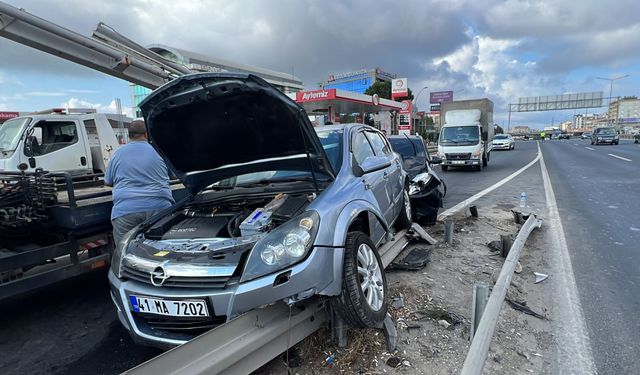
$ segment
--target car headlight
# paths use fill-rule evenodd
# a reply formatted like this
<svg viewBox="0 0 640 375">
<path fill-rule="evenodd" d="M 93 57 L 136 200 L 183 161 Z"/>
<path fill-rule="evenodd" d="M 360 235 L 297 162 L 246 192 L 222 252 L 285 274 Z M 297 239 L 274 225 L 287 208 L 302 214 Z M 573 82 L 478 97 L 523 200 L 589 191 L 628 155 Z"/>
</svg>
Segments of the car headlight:
<svg viewBox="0 0 640 375">
<path fill-rule="evenodd" d="M 287 222 L 268 234 L 256 243 L 251 252 L 248 258 L 241 278 L 241 282 L 247 281 L 275 272 L 292 265 L 304 259 L 313 245 L 319 226 L 320 219 L 319 214 L 315 211 L 309 210 Z"/>
<path fill-rule="evenodd" d="M 480 156 L 482 152 L 482 150 L 476 150 L 478 151 L 474 151 L 472 154 L 472 156 L 476 157 L 480 157 Z"/>
<path fill-rule="evenodd" d="M 602 140 L 604 138 L 602 137 L 597 137 L 598 140 Z"/>
<path fill-rule="evenodd" d="M 112 255 L 111 264 L 111 268 L 116 276 L 119 278 L 121 277 L 120 272 L 122 260 L 125 251 L 133 237 L 136 235 L 140 228 L 140 226 L 136 226 L 122 237 L 120 241 L 116 246 L 114 251 Z"/>
</svg>

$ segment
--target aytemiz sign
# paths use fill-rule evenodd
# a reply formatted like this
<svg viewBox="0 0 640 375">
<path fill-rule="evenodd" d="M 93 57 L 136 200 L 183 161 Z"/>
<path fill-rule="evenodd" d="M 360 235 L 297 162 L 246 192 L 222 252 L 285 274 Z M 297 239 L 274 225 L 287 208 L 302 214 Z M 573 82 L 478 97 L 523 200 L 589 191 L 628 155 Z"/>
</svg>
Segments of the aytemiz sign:
<svg viewBox="0 0 640 375">
<path fill-rule="evenodd" d="M 0 112 L 0 121 L 3 121 L 18 117 L 20 116 L 19 112 Z"/>
<path fill-rule="evenodd" d="M 399 98 L 407 97 L 408 95 L 408 91 L 407 78 L 400 78 L 398 79 L 393 79 L 391 88 L 392 90 L 391 95 L 392 99 Z"/>
<path fill-rule="evenodd" d="M 431 104 L 454 101 L 453 100 L 453 91 L 442 91 L 440 92 L 434 92 L 430 93 L 430 102 Z"/>
<path fill-rule="evenodd" d="M 302 91 L 296 93 L 296 102 L 323 101 L 321 100 L 336 99 L 336 89 L 330 89 L 326 90 Z"/>
</svg>

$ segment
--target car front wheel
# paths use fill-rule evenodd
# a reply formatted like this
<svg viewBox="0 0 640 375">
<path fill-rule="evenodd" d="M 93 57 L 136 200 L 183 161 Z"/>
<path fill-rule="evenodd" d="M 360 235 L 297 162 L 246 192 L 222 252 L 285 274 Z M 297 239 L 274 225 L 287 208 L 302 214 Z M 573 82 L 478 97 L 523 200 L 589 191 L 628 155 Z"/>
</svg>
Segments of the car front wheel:
<svg viewBox="0 0 640 375">
<path fill-rule="evenodd" d="M 332 300 L 332 304 L 335 310 L 350 326 L 358 328 L 377 327 L 385 319 L 388 307 L 386 302 L 387 292 L 387 287 L 383 264 L 375 246 L 369 237 L 364 232 L 352 232 L 347 235 L 344 258 L 342 290 L 340 295 Z"/>
</svg>

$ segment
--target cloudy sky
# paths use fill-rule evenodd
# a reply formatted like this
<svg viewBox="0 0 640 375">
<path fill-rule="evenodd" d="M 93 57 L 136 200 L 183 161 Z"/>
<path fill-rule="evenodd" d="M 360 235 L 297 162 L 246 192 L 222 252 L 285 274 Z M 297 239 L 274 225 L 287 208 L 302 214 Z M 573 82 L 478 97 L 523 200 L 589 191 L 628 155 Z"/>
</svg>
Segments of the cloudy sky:
<svg viewBox="0 0 640 375">
<path fill-rule="evenodd" d="M 541 1 L 513 0 L 406 0 L 401 2 L 388 0 L 316 1 L 311 0 L 251 1 L 179 0 L 169 1 L 135 0 L 120 1 L 82 0 L 4 0 L 12 5 L 88 37 L 100 20 L 142 45 L 161 43 L 229 60 L 296 74 L 308 88 L 313 88 L 330 74 L 375 67 L 406 77 L 415 93 L 425 86 L 429 87 L 418 99 L 418 106 L 425 110 L 429 91 L 462 90 L 455 99 L 490 97 L 495 103 L 495 122 L 507 125 L 507 104 L 517 102 L 518 97 L 597 91 L 609 92 L 609 82 L 595 78 L 631 75 L 614 83 L 613 95 L 640 95 L 640 0 L 580 1 L 545 0 Z M 120 98 L 125 108 L 131 106 L 131 93 L 126 82 L 0 38 L 0 110 L 27 111 L 61 106 L 97 108 L 101 111 L 114 112 L 114 98 Z M 511 124 L 538 127 L 569 120 L 575 111 L 512 114 Z"/>
</svg>

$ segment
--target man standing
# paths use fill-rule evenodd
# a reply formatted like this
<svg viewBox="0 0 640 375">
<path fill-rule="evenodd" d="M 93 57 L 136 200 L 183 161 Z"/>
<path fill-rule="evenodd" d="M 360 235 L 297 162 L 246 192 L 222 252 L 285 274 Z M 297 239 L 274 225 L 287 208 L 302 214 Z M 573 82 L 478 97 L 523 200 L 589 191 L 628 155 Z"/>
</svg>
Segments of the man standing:
<svg viewBox="0 0 640 375">
<path fill-rule="evenodd" d="M 113 186 L 113 207 L 111 215 L 114 241 L 117 245 L 124 235 L 136 226 L 155 214 L 159 210 L 164 209 L 174 204 L 169 182 L 168 169 L 160 156 L 147 141 L 147 135 L 144 122 L 140 120 L 134 120 L 129 126 L 129 143 L 120 147 L 114 154 L 108 164 L 104 179 L 106 186 Z"/>
</svg>

